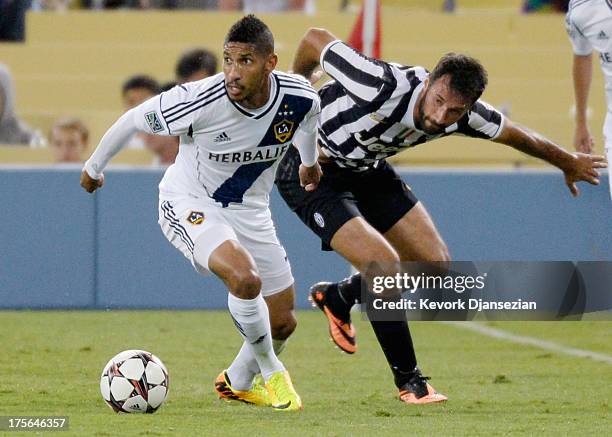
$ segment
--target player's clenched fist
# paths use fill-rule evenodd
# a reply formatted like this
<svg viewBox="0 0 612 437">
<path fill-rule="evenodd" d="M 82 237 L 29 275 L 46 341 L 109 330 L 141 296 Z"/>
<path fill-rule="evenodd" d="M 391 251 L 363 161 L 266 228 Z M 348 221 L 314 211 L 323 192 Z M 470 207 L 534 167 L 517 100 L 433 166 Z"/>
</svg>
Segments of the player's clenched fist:
<svg viewBox="0 0 612 437">
<path fill-rule="evenodd" d="M 80 184 L 87 192 L 92 193 L 97 189 L 103 186 L 104 182 L 104 177 L 102 174 L 99 179 L 95 179 L 89 176 L 89 174 L 83 169 L 80 180 Z"/>
<path fill-rule="evenodd" d="M 323 173 L 317 161 L 313 166 L 309 167 L 302 164 L 300 165 L 299 170 L 300 184 L 305 190 L 309 192 L 314 191 L 317 187 L 319 183 L 321 177 Z"/>
</svg>

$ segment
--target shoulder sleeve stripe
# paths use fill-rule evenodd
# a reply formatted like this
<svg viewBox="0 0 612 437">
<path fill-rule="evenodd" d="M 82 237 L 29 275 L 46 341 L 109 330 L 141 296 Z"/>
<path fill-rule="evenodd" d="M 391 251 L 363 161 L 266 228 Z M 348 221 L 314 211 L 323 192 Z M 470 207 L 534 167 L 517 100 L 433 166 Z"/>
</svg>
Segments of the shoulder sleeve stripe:
<svg viewBox="0 0 612 437">
<path fill-rule="evenodd" d="M 278 76 L 278 79 L 282 82 L 287 82 L 296 84 L 307 87 L 311 87 L 310 83 L 307 81 L 303 81 L 296 79 L 290 77 Z"/>
<path fill-rule="evenodd" d="M 276 74 L 278 78 L 278 79 L 282 80 L 291 81 L 299 83 L 303 85 L 310 86 L 310 82 L 305 78 L 301 76 L 294 76 L 287 74 L 277 72 Z"/>
<path fill-rule="evenodd" d="M 194 101 L 190 101 L 188 105 L 172 113 L 162 113 L 163 116 L 168 119 L 178 119 L 191 112 L 194 107 L 199 107 L 200 104 L 206 101 L 212 97 L 216 97 L 216 96 L 225 94 L 225 88 L 219 89 L 214 92 L 207 95 L 199 99 Z"/>
<path fill-rule="evenodd" d="M 201 104 L 195 107 L 191 107 L 188 111 L 175 116 L 171 119 L 167 119 L 166 122 L 168 124 L 172 123 L 182 118 L 195 111 L 200 109 L 221 98 L 226 94 L 224 88 L 221 92 L 216 95 L 212 96 L 207 100 L 200 100 Z"/>
<path fill-rule="evenodd" d="M 305 88 L 306 87 L 292 86 L 287 86 L 283 85 L 282 88 L 285 89 L 296 89 L 304 91 L 316 95 L 314 96 L 318 96 L 317 92 L 311 89 Z"/>
<path fill-rule="evenodd" d="M 221 89 L 225 82 L 221 82 L 213 86 L 200 93 L 196 98 L 188 101 L 178 103 L 171 107 L 162 110 L 162 114 L 167 117 L 170 117 L 186 108 L 180 108 L 181 106 L 190 105 L 198 102 Z"/>
</svg>

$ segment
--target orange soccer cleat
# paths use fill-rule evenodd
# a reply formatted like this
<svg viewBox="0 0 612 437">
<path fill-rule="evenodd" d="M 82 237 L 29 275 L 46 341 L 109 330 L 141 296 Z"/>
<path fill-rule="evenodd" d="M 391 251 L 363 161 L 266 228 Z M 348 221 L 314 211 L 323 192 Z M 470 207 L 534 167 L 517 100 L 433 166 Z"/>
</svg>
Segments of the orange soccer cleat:
<svg viewBox="0 0 612 437">
<path fill-rule="evenodd" d="M 341 350 L 349 354 L 355 353 L 357 349 L 356 340 L 356 331 L 350 319 L 350 314 L 341 316 L 333 313 L 326 303 L 326 297 L 329 290 L 334 284 L 327 282 L 321 282 L 312 286 L 310 290 L 309 300 L 320 309 L 324 313 L 328 320 L 329 328 L 329 333 L 332 340 Z"/>
<path fill-rule="evenodd" d="M 422 376 L 421 371 L 417 368 L 414 373 L 414 376 L 405 384 L 400 388 L 399 395 L 400 401 L 410 404 L 423 404 L 443 402 L 449 399 L 444 395 L 435 391 L 435 390 L 427 381 L 429 377 Z"/>
</svg>

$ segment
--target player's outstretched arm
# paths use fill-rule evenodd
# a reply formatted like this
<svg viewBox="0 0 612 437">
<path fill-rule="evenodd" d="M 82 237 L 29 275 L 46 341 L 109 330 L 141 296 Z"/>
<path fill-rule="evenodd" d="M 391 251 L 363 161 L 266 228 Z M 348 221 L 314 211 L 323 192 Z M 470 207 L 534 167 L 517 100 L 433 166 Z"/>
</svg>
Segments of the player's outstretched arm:
<svg viewBox="0 0 612 437">
<path fill-rule="evenodd" d="M 573 68 L 573 78 L 576 112 L 575 117 L 576 127 L 575 125 L 574 145 L 577 151 L 585 153 L 591 153 L 594 142 L 593 138 L 588 128 L 587 113 L 587 108 L 590 85 L 592 80 L 593 65 L 592 58 L 592 54 L 583 56 L 581 55 L 574 55 Z"/>
<path fill-rule="evenodd" d="M 578 153 L 571 154 L 543 136 L 523 126 L 517 124 L 506 118 L 501 133 L 493 141 L 507 145 L 532 156 L 542 159 L 559 168 L 564 172 L 566 184 L 575 197 L 580 193 L 575 184 L 580 181 L 586 181 L 593 185 L 599 185 L 599 176 L 598 169 L 607 167 L 603 156 Z"/>
<path fill-rule="evenodd" d="M 135 121 L 135 109 L 131 109 L 121 116 L 104 135 L 95 151 L 85 164 L 81 176 L 81 185 L 87 192 L 91 193 L 103 186 L 104 180 L 102 172 L 112 157 L 116 155 L 127 143 L 134 133 L 138 131 Z"/>
<path fill-rule="evenodd" d="M 327 30 L 320 28 L 310 28 L 303 37 L 300 42 L 293 61 L 292 71 L 303 76 L 313 83 L 320 78 L 320 74 L 315 74 L 315 68 L 319 65 L 321 53 L 328 43 L 339 39 Z"/>
</svg>

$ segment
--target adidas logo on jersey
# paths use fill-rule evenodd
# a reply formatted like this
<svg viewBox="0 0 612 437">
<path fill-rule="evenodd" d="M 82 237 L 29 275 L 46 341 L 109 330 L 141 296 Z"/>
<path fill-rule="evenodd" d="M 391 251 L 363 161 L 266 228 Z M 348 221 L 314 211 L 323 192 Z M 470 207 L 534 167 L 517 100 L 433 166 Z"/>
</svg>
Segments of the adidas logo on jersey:
<svg viewBox="0 0 612 437">
<path fill-rule="evenodd" d="M 221 134 L 214 138 L 214 142 L 216 143 L 223 142 L 231 141 L 231 138 L 225 133 L 227 132 L 222 132 Z"/>
<path fill-rule="evenodd" d="M 608 40 L 609 38 L 609 37 L 603 30 L 598 34 L 597 39 L 600 40 Z"/>
</svg>

